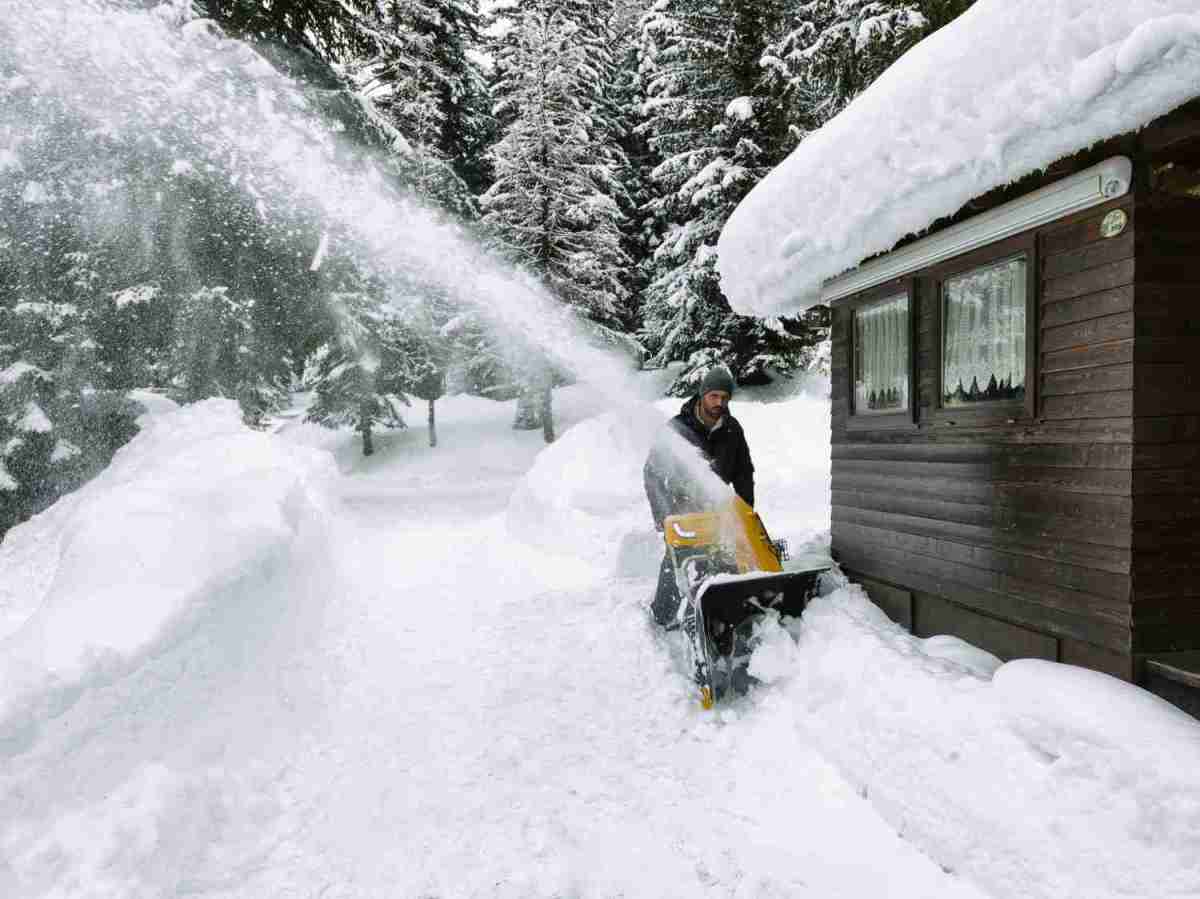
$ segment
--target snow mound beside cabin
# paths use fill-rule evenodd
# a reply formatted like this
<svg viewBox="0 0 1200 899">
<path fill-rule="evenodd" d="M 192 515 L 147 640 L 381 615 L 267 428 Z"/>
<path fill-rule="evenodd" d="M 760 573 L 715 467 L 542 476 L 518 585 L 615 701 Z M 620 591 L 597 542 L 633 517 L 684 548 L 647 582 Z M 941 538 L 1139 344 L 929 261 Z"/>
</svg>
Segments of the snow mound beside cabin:
<svg viewBox="0 0 1200 899">
<path fill-rule="evenodd" d="M 766 316 L 804 308 L 819 302 L 822 283 L 962 208 L 970 199 L 1017 180 L 1094 143 L 1143 126 L 1196 96 L 1200 66 L 1200 11 L 1195 0 L 983 0 L 909 51 L 833 120 L 809 136 L 742 201 L 725 227 L 718 245 L 722 288 L 737 312 Z"/>
<path fill-rule="evenodd" d="M 1100 898 L 1200 896 L 1200 723 L 1147 691 L 1099 672 L 1032 658 L 1003 663 L 981 650 L 949 637 L 916 638 L 874 606 L 860 587 L 835 578 L 841 586 L 810 603 L 801 621 L 765 626 L 749 670 L 766 684 L 757 710 L 784 741 L 799 727 L 904 837 L 940 863 L 1001 899 L 1048 899 L 1067 895 Z"/>
<path fill-rule="evenodd" d="M 651 522 L 642 482 L 642 469 L 656 428 L 663 427 L 663 419 L 651 411 L 652 420 L 631 423 L 628 417 L 611 412 L 577 423 L 538 455 L 532 467 L 515 489 L 507 510 L 508 533 L 521 542 L 564 556 L 572 556 L 611 570 L 624 535 L 649 529 Z"/>
<path fill-rule="evenodd" d="M 643 485 L 643 466 L 654 441 L 667 440 L 696 483 L 705 484 L 715 502 L 729 495 L 731 489 L 717 480 L 693 447 L 670 434 L 665 423 L 679 411 L 681 399 L 670 397 L 582 421 L 541 452 L 512 495 L 507 512 L 508 532 L 520 541 L 563 556 L 584 559 L 625 576 L 655 576 L 663 548 L 661 533 L 655 532 Z M 827 550 L 829 523 L 829 444 L 828 401 L 794 384 L 790 395 L 783 384 L 769 389 L 740 388 L 731 409 L 745 431 L 752 456 L 760 462 L 756 469 L 756 506 L 773 538 L 786 540 L 800 556 Z M 762 401 L 779 394 L 784 401 Z"/>
<path fill-rule="evenodd" d="M 21 709 L 38 717 L 30 704 L 54 691 L 84 689 L 91 683 L 108 682 L 187 634 L 189 627 L 223 601 L 287 568 L 301 551 L 305 535 L 321 527 L 327 483 L 337 475 L 329 455 L 292 445 L 246 428 L 234 401 L 213 400 L 143 418 L 143 429 L 98 477 L 33 519 L 9 531 L 0 552 L 0 742 L 22 723 L 11 717 Z"/>
</svg>

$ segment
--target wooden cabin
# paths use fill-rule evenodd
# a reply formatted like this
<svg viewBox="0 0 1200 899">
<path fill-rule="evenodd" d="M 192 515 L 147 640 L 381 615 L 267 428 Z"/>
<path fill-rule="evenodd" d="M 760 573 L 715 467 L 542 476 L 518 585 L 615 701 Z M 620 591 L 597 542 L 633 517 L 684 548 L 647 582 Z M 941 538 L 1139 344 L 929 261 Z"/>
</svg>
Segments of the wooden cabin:
<svg viewBox="0 0 1200 899">
<path fill-rule="evenodd" d="M 824 302 L 832 312 L 832 552 L 850 578 L 864 586 L 874 602 L 917 635 L 954 634 L 1005 659 L 1035 657 L 1087 667 L 1137 682 L 1200 715 L 1200 58 L 1190 34 L 1200 31 L 1200 15 L 1172 14 L 1144 3 L 1117 8 L 1092 0 L 1097 17 L 1063 20 L 1035 0 L 980 0 L 970 13 L 912 50 L 849 108 L 808 139 L 741 203 L 719 243 L 721 282 L 736 310 L 749 313 L 793 312 Z M 1065 47 L 1079 50 L 1074 61 L 1055 58 Z"/>
<path fill-rule="evenodd" d="M 832 313 L 832 550 L 843 567 L 889 615 L 921 636 L 951 632 L 1004 658 L 1037 657 L 1080 665 L 1141 682 L 1185 705 L 1200 649 L 1200 102 L 1193 102 L 1150 125 L 1053 165 L 1044 174 L 981 198 L 952 221 L 826 285 Z"/>
</svg>

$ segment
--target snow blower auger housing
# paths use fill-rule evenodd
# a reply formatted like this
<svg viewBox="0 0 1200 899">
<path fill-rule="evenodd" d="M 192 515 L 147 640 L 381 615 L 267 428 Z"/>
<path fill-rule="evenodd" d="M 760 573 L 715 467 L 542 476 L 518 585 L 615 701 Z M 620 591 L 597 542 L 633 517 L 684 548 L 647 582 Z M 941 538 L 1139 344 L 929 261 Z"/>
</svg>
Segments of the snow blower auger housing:
<svg viewBox="0 0 1200 899">
<path fill-rule="evenodd" d="M 704 709 L 711 709 L 718 697 L 728 692 L 733 682 L 738 631 L 769 609 L 798 616 L 816 589 L 818 577 L 826 568 L 798 568 L 787 566 L 786 547 L 771 540 L 759 516 L 737 495 L 710 511 L 667 516 L 663 530 L 681 601 L 677 616 L 689 646 L 693 675 Z M 724 660 L 721 676 L 713 669 L 717 660 Z"/>
</svg>

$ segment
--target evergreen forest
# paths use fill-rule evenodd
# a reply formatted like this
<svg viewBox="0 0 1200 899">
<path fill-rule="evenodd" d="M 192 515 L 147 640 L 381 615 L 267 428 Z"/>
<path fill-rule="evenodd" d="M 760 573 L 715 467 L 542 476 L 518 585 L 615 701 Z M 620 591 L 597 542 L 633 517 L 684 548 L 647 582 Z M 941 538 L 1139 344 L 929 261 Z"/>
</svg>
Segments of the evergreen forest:
<svg viewBox="0 0 1200 899">
<path fill-rule="evenodd" d="M 742 198 L 807 136 L 839 112 L 909 47 L 965 10 L 973 0 L 93 0 L 155 16 L 177 29 L 203 29 L 244 44 L 292 86 L 304 108 L 337 140 L 340 153 L 373 160 L 390 189 L 418 198 L 506 263 L 534 277 L 604 342 L 629 355 L 631 366 L 675 367 L 670 393 L 686 396 L 713 362 L 726 363 L 741 384 L 762 384 L 816 365 L 829 318 L 821 307 L 795 318 L 763 319 L 734 314 L 722 292 L 715 249 L 722 226 Z M 177 121 L 165 115 L 150 135 L 106 130 L 50 96 L 14 88 L 0 92 L 2 121 L 36 121 L 18 163 L 0 146 L 0 535 L 96 474 L 134 434 L 147 390 L 184 403 L 215 397 L 236 398 L 249 425 L 262 428 L 301 391 L 311 391 L 310 420 L 361 432 L 363 453 L 372 453 L 372 435 L 417 415 L 433 424 L 437 400 L 452 392 L 518 402 L 514 426 L 553 432 L 553 389 L 571 378 L 532 348 L 513 349 L 447 292 L 416 277 L 399 290 L 347 252 L 315 212 L 287 197 L 288 185 L 235 183 Z M 106 190 L 120 194 L 121 203 L 94 202 Z M 15 82 L 0 53 L 0 83 Z"/>
</svg>

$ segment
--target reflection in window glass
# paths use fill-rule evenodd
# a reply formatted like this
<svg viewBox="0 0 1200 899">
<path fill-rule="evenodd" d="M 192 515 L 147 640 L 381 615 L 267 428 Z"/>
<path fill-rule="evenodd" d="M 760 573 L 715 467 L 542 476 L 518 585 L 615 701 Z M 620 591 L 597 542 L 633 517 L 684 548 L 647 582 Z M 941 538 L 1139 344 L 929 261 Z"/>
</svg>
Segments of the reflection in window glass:
<svg viewBox="0 0 1200 899">
<path fill-rule="evenodd" d="M 943 406 L 952 407 L 1001 400 L 1023 400 L 1025 395 L 1026 359 L 1026 257 L 1018 256 L 946 279 L 943 283 L 943 351 L 942 378 Z"/>
<path fill-rule="evenodd" d="M 1152 182 L 1154 189 L 1160 192 L 1174 196 L 1194 198 L 1200 198 L 1200 166 L 1183 163 L 1169 162 L 1157 166 L 1153 169 Z"/>
<path fill-rule="evenodd" d="M 907 409 L 909 404 L 910 340 L 908 295 L 901 295 L 855 309 L 854 320 L 854 413 L 893 412 Z"/>
</svg>

